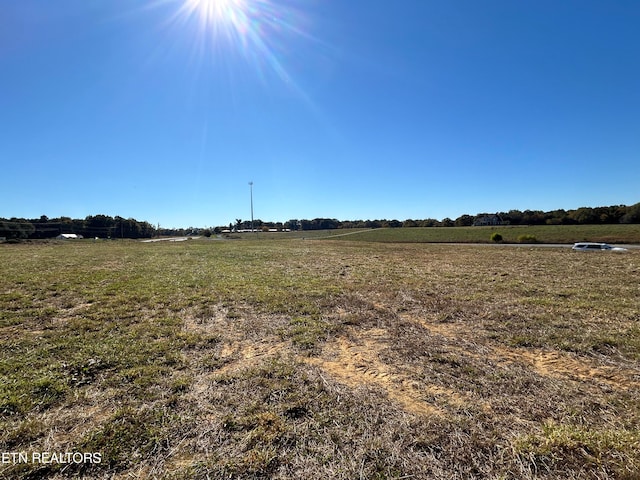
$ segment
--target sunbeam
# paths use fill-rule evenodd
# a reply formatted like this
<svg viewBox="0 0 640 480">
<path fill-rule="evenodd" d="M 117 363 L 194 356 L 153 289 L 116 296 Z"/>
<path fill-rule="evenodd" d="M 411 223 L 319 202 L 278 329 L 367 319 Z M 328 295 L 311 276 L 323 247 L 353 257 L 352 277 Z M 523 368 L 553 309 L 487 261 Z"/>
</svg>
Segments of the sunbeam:
<svg viewBox="0 0 640 480">
<path fill-rule="evenodd" d="M 170 21 L 173 26 L 178 26 L 189 34 L 196 35 L 194 39 L 199 55 L 211 55 L 214 62 L 220 57 L 240 54 L 255 71 L 260 78 L 265 78 L 269 72 L 275 75 L 292 89 L 299 90 L 285 65 L 283 58 L 286 43 L 294 37 L 310 38 L 295 24 L 300 20 L 300 16 L 284 4 L 277 5 L 270 0 L 181 0 Z"/>
</svg>

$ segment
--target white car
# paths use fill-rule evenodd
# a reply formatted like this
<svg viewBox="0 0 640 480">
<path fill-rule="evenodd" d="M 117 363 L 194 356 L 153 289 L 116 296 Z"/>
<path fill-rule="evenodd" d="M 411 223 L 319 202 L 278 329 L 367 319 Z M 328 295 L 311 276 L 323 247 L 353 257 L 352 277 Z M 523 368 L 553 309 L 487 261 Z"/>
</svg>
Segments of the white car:
<svg viewBox="0 0 640 480">
<path fill-rule="evenodd" d="M 626 248 L 618 247 L 614 247 L 605 243 L 585 242 L 578 242 L 573 245 L 572 249 L 578 251 L 611 251 L 624 252 L 628 250 Z"/>
</svg>

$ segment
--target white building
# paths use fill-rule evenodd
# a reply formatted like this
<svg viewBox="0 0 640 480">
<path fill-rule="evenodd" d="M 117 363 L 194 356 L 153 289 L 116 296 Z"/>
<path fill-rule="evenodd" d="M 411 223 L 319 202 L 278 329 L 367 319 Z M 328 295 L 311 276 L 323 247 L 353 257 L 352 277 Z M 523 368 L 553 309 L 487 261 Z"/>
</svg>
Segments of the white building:
<svg viewBox="0 0 640 480">
<path fill-rule="evenodd" d="M 82 239 L 83 237 L 82 235 L 74 234 L 61 234 L 57 236 L 56 239 L 68 240 L 73 239 Z"/>
</svg>

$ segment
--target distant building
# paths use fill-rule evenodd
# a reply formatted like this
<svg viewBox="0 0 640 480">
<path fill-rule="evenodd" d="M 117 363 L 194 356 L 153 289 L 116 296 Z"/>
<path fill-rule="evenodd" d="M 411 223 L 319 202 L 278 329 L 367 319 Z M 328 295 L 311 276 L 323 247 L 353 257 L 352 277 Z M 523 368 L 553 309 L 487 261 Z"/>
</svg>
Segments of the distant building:
<svg viewBox="0 0 640 480">
<path fill-rule="evenodd" d="M 502 225 L 502 221 L 500 217 L 494 214 L 495 215 L 483 215 L 476 218 L 473 223 L 473 226 L 497 226 Z"/>
<path fill-rule="evenodd" d="M 56 239 L 65 240 L 78 239 L 82 239 L 83 237 L 82 235 L 74 234 L 61 234 L 57 236 Z"/>
</svg>

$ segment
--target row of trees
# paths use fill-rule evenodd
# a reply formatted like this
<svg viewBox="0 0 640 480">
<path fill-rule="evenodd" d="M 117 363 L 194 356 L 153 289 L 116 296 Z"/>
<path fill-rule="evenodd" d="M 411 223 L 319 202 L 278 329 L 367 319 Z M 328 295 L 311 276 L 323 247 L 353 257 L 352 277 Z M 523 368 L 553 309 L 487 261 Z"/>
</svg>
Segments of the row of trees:
<svg viewBox="0 0 640 480">
<path fill-rule="evenodd" d="M 342 228 L 384 228 L 472 226 L 482 219 L 487 217 L 496 218 L 500 225 L 555 225 L 640 223 L 640 203 L 630 206 L 621 205 L 605 207 L 584 207 L 573 210 L 555 210 L 546 212 L 538 210 L 511 210 L 507 212 L 487 213 L 481 213 L 474 216 L 466 214 L 454 219 L 447 218 L 440 220 L 430 218 L 424 219 L 408 219 L 403 221 L 382 219 L 374 220 L 354 220 L 340 221 L 336 219 L 318 218 L 311 220 L 303 220 L 294 219 L 284 222 L 265 222 L 261 220 L 254 220 L 253 227 L 258 230 L 271 229 L 284 230 L 320 230 Z M 237 219 L 235 224 L 229 224 L 228 230 L 247 230 L 251 228 L 251 221 Z"/>
<path fill-rule="evenodd" d="M 270 222 L 257 219 L 253 220 L 253 228 L 256 230 L 270 230 L 270 229 L 295 231 L 302 230 L 322 230 L 342 228 L 351 228 L 354 226 L 346 222 L 335 219 L 323 218 L 317 218 L 312 220 L 301 219 L 303 220 L 293 219 L 283 222 Z M 249 230 L 252 228 L 252 222 L 249 220 L 236 219 L 235 224 L 229 224 L 228 229 L 232 231 Z M 216 231 L 221 230 L 219 226 Z"/>
<path fill-rule="evenodd" d="M 49 219 L 46 215 L 36 219 L 26 219 L 16 218 L 6 219 L 0 218 L 0 237 L 5 237 L 11 239 L 29 238 L 38 239 L 53 238 L 61 234 L 71 233 L 93 238 L 150 238 L 156 234 L 156 229 L 149 223 L 136 220 L 132 218 L 126 219 L 118 216 L 114 217 L 103 215 L 88 216 L 84 219 L 72 219 L 68 217 L 64 217 Z"/>
<path fill-rule="evenodd" d="M 258 219 L 253 221 L 253 227 L 257 230 L 317 230 L 357 228 L 387 228 L 471 226 L 488 217 L 495 219 L 502 225 L 546 225 L 595 224 L 640 223 L 640 202 L 631 206 L 620 205 L 605 207 L 584 207 L 573 210 L 556 210 L 545 212 L 537 210 L 513 210 L 491 214 L 463 215 L 455 219 L 446 218 L 441 220 L 427 218 L 420 220 L 408 219 L 403 221 L 395 220 L 351 220 L 341 221 L 329 218 L 301 219 L 292 219 L 286 222 L 266 222 Z M 192 235 L 204 233 L 198 229 L 158 229 L 146 221 L 139 221 L 132 218 L 112 217 L 105 215 L 94 215 L 81 220 L 64 217 L 50 219 L 45 216 L 35 219 L 12 218 L 8 219 L 0 218 L 0 236 L 11 239 L 30 238 L 52 238 L 63 233 L 73 233 L 92 238 L 149 238 L 160 235 Z M 213 229 L 216 234 L 228 230 L 249 230 L 252 226 L 251 221 L 236 219 L 235 223 Z"/>
<path fill-rule="evenodd" d="M 630 206 L 621 205 L 604 207 L 583 207 L 572 210 L 555 210 L 546 212 L 538 211 L 526 210 L 522 212 L 518 210 L 511 210 L 507 212 L 501 212 L 497 214 L 501 219 L 503 224 L 518 225 L 559 225 L 582 224 L 597 224 L 640 223 L 640 202 Z"/>
</svg>

